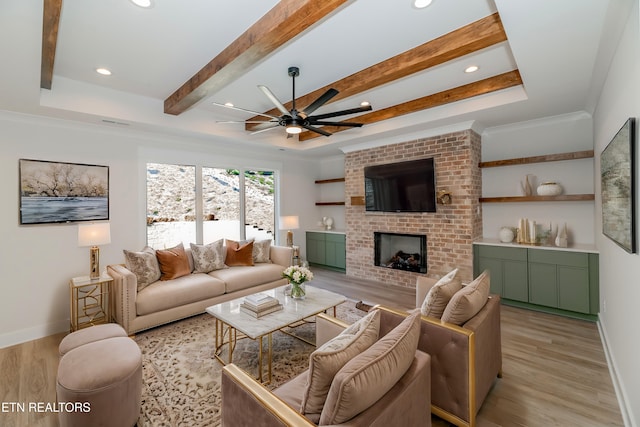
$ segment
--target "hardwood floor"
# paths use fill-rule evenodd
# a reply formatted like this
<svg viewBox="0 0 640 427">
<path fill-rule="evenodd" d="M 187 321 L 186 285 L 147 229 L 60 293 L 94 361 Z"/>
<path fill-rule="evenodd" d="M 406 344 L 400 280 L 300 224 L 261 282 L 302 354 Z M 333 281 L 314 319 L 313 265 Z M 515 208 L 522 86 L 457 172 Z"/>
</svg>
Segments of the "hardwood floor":
<svg viewBox="0 0 640 427">
<path fill-rule="evenodd" d="M 622 426 L 623 422 L 613 388 L 596 324 L 587 322 L 510 307 L 502 305 L 503 377 L 497 381 L 479 412 L 478 427 L 513 426 Z M 55 403 L 55 381 L 58 359 L 57 347 L 64 334 L 59 334 L 0 350 L 0 425 L 8 427 L 36 426 L 54 427 L 58 425 L 57 414 L 13 411 L 7 406 L 14 402 L 26 404 L 33 402 Z M 379 303 L 399 308 L 412 308 L 415 304 L 414 290 L 349 277 L 342 274 L 315 268 L 314 285 L 341 293 L 349 298 L 371 304 Z M 433 424 L 437 427 L 450 425 L 434 416 Z"/>
</svg>

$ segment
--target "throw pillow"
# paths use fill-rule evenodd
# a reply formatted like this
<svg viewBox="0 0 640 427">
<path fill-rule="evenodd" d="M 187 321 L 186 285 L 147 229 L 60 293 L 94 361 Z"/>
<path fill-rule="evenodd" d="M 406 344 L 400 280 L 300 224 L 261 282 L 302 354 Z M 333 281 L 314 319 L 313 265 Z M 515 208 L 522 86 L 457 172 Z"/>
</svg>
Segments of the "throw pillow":
<svg viewBox="0 0 640 427">
<path fill-rule="evenodd" d="M 225 268 L 225 258 L 226 252 L 223 244 L 225 240 L 221 239 L 206 245 L 199 245 L 192 243 L 190 245 L 194 262 L 194 273 L 208 273 L 212 271 Z"/>
<path fill-rule="evenodd" d="M 395 328 L 362 353 L 350 361 L 335 375 L 321 415 L 319 425 L 330 425 L 344 423 L 368 408 L 381 398 L 401 379 L 413 362 L 420 334 L 420 316 L 418 311 L 406 318 Z"/>
<path fill-rule="evenodd" d="M 161 273 L 160 281 L 165 281 L 170 280 L 184 276 L 189 275 L 191 272 L 188 259 L 182 243 L 172 248 L 163 250 L 156 250 L 156 255 Z"/>
<path fill-rule="evenodd" d="M 263 240 L 261 241 L 254 241 L 253 248 L 253 259 L 254 263 L 271 263 L 270 256 L 270 247 L 273 240 Z"/>
<path fill-rule="evenodd" d="M 133 251 L 123 250 L 125 258 L 125 266 L 136 276 L 137 282 L 137 290 L 140 291 L 150 284 L 160 279 L 161 273 L 154 249 L 148 246 L 147 246 L 141 251 L 137 252 Z"/>
<path fill-rule="evenodd" d="M 462 285 L 460 281 L 456 276 L 458 269 L 455 269 L 441 278 L 429 291 L 426 296 L 421 308 L 421 315 L 439 318 L 441 318 L 444 311 L 452 296 L 462 288 Z"/>
<path fill-rule="evenodd" d="M 318 422 L 328 393 L 335 374 L 350 360 L 372 345 L 378 339 L 380 320 L 380 310 L 375 310 L 346 329 L 340 334 L 320 347 L 311 354 L 309 360 L 309 367 L 306 384 L 303 396 L 300 412 L 316 423 Z"/>
<path fill-rule="evenodd" d="M 226 239 L 226 257 L 225 264 L 230 267 L 235 266 L 254 266 L 253 255 L 253 240 L 243 244 L 239 242 Z"/>
<path fill-rule="evenodd" d="M 478 313 L 486 303 L 490 290 L 490 278 L 489 271 L 485 270 L 472 282 L 465 286 L 452 297 L 443 314 L 441 320 L 458 325 L 462 325 Z"/>
</svg>

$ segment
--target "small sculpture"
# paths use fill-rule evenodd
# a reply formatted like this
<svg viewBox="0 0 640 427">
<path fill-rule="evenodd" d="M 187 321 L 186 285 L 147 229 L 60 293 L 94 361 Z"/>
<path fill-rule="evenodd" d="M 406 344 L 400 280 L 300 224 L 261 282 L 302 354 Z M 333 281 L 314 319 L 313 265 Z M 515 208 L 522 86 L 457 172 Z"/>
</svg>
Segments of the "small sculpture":
<svg viewBox="0 0 640 427">
<path fill-rule="evenodd" d="M 525 175 L 525 179 L 524 182 L 521 183 L 521 187 L 523 195 L 524 196 L 531 196 L 532 194 L 532 188 L 528 178 L 529 175 Z"/>
<path fill-rule="evenodd" d="M 555 240 L 555 244 L 557 247 L 561 247 L 566 248 L 568 245 L 568 239 L 567 228 L 566 223 L 565 223 L 562 229 L 558 231 L 558 232 L 557 236 Z"/>
</svg>

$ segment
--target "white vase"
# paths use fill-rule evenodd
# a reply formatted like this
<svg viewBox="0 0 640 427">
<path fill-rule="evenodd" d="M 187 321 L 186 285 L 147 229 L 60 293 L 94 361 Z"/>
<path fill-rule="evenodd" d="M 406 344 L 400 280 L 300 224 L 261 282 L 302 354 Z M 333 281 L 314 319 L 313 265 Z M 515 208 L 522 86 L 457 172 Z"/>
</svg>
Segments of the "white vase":
<svg viewBox="0 0 640 427">
<path fill-rule="evenodd" d="M 567 247 L 568 245 L 568 236 L 566 223 L 565 223 L 562 229 L 558 231 L 557 238 L 556 236 L 555 243 L 558 248 L 559 247 Z"/>
<path fill-rule="evenodd" d="M 554 182 L 546 182 L 539 185 L 536 190 L 538 195 L 543 196 L 556 196 L 562 194 L 562 187 L 558 184 Z"/>
<path fill-rule="evenodd" d="M 509 243 L 513 241 L 515 237 L 515 234 L 513 228 L 509 227 L 502 227 L 499 232 L 499 238 L 501 242 L 505 243 Z"/>
</svg>

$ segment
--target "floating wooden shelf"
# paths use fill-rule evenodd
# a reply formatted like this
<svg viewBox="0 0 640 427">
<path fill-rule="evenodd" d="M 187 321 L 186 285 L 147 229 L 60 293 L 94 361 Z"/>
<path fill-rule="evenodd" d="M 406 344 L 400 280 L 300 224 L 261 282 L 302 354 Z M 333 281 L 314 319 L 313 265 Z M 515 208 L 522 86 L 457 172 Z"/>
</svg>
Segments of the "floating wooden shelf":
<svg viewBox="0 0 640 427">
<path fill-rule="evenodd" d="M 588 158 L 594 158 L 594 150 L 585 150 L 587 151 L 572 152 L 566 153 L 545 155 L 521 158 L 508 159 L 483 162 L 478 163 L 480 168 L 498 167 L 502 166 L 519 165 L 535 163 L 553 162 L 555 161 L 572 160 Z"/>
<path fill-rule="evenodd" d="M 316 202 L 315 205 L 318 206 L 332 206 L 330 205 L 336 206 L 345 205 L 345 202 L 343 201 L 339 202 Z"/>
<path fill-rule="evenodd" d="M 573 195 L 543 196 L 519 196 L 497 197 L 482 197 L 478 200 L 482 203 L 499 203 L 522 202 L 545 202 L 568 201 L 590 201 L 595 200 L 594 194 L 577 194 Z"/>
<path fill-rule="evenodd" d="M 326 179 L 320 180 L 315 180 L 315 184 L 326 184 L 331 183 L 344 182 L 345 180 L 344 176 L 343 178 Z"/>
</svg>

